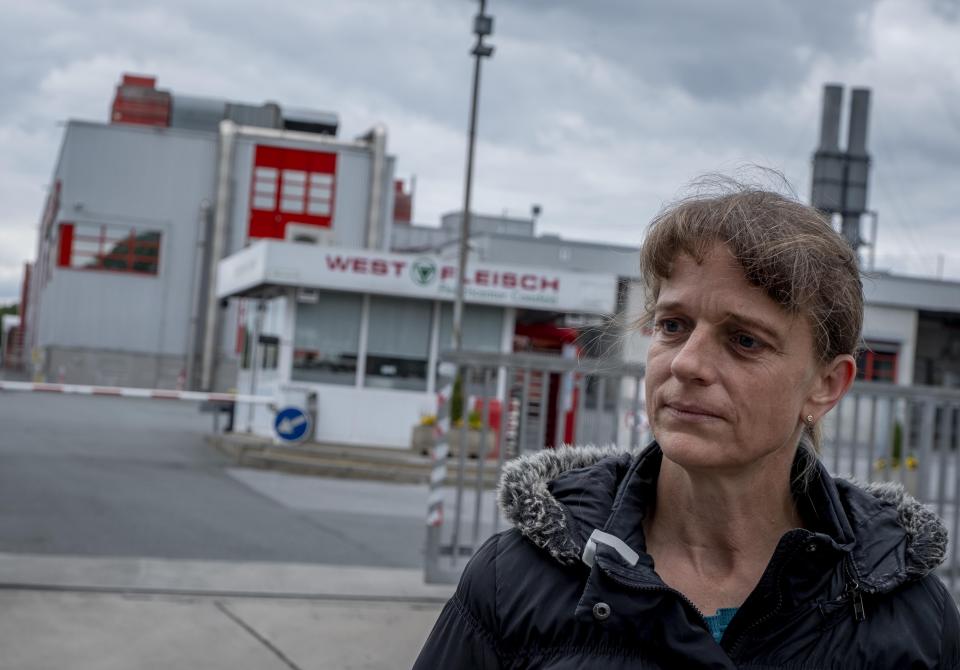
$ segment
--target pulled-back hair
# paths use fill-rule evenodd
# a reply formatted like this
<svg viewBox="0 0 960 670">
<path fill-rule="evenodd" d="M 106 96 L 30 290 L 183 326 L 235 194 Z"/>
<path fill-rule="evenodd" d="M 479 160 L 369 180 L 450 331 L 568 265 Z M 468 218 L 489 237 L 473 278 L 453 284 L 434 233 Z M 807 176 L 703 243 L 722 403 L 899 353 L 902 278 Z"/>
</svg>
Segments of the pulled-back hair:
<svg viewBox="0 0 960 670">
<path fill-rule="evenodd" d="M 679 201 L 660 212 L 650 224 L 640 254 L 641 277 L 647 286 L 645 321 L 649 321 L 660 292 L 662 282 L 670 276 L 675 259 L 685 252 L 699 263 L 717 243 L 723 244 L 741 266 L 749 283 L 760 288 L 789 313 L 805 317 L 811 325 L 814 339 L 814 355 L 823 364 L 842 354 L 855 355 L 860 346 L 863 315 L 863 294 L 860 273 L 854 251 L 819 211 L 792 198 L 770 191 L 725 180 L 720 182 L 721 193 L 699 194 Z M 815 447 L 819 448 L 819 436 L 811 432 Z"/>
</svg>

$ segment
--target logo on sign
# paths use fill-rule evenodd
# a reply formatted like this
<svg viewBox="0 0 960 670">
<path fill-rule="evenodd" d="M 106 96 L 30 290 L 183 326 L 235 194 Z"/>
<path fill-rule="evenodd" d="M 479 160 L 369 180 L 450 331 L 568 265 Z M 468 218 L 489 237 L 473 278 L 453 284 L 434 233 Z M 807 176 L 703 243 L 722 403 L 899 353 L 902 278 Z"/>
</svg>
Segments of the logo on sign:
<svg viewBox="0 0 960 670">
<path fill-rule="evenodd" d="M 436 276 L 437 272 L 437 267 L 435 263 L 428 259 L 421 258 L 413 262 L 411 268 L 411 275 L 415 283 L 422 286 L 430 284 Z"/>
<path fill-rule="evenodd" d="M 303 439 L 307 434 L 310 424 L 310 419 L 300 408 L 294 407 L 287 407 L 278 412 L 274 420 L 274 428 L 277 435 L 282 439 L 288 441 L 298 441 Z"/>
</svg>

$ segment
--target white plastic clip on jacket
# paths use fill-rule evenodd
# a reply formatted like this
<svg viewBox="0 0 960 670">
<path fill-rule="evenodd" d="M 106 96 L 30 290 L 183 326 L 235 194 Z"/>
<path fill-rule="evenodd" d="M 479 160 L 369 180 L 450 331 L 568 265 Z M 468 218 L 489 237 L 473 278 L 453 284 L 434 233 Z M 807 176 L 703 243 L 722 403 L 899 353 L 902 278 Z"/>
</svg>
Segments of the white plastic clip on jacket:
<svg viewBox="0 0 960 670">
<path fill-rule="evenodd" d="M 603 544 L 608 546 L 615 550 L 626 563 L 631 566 L 635 566 L 639 559 L 639 555 L 624 542 L 620 538 L 604 532 L 596 528 L 592 533 L 585 546 L 581 557 L 583 562 L 592 568 L 598 544 Z"/>
</svg>

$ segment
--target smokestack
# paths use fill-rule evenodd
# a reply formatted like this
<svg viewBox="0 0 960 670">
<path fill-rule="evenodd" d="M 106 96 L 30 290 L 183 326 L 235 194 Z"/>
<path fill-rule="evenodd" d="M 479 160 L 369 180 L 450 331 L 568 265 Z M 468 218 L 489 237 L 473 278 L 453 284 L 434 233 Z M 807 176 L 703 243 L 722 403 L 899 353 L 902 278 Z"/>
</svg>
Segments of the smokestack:
<svg viewBox="0 0 960 670">
<path fill-rule="evenodd" d="M 838 214 L 842 216 L 841 232 L 856 252 L 863 243 L 860 233 L 860 219 L 867 210 L 867 191 L 870 160 L 866 145 L 870 97 L 870 89 L 856 88 L 852 90 L 846 146 L 846 150 L 840 150 L 839 129 L 843 97 L 843 90 L 840 85 L 830 84 L 824 86 L 819 147 L 814 154 L 811 204 L 828 215 Z"/>
<path fill-rule="evenodd" d="M 870 99 L 870 90 L 865 88 L 853 88 L 849 120 L 847 150 L 848 154 L 855 156 L 866 156 L 867 125 Z"/>
<path fill-rule="evenodd" d="M 840 151 L 839 139 L 841 111 L 843 92 L 842 86 L 835 84 L 824 85 L 819 151 Z"/>
<path fill-rule="evenodd" d="M 839 212 L 842 208 L 845 161 L 839 143 L 839 137 L 843 89 L 839 84 L 824 85 L 819 146 L 814 155 L 813 174 L 811 189 L 811 204 L 825 213 Z"/>
</svg>

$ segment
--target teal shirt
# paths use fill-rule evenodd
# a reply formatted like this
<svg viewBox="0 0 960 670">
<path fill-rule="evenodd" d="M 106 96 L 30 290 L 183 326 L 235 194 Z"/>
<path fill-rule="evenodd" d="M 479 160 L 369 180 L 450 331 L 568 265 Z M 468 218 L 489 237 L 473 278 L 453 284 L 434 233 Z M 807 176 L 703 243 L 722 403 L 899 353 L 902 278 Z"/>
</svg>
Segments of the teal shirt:
<svg viewBox="0 0 960 670">
<path fill-rule="evenodd" d="M 714 615 L 704 616 L 706 622 L 712 635 L 717 643 L 719 643 L 725 631 L 738 609 L 737 607 L 732 608 L 720 608 Z"/>
</svg>

